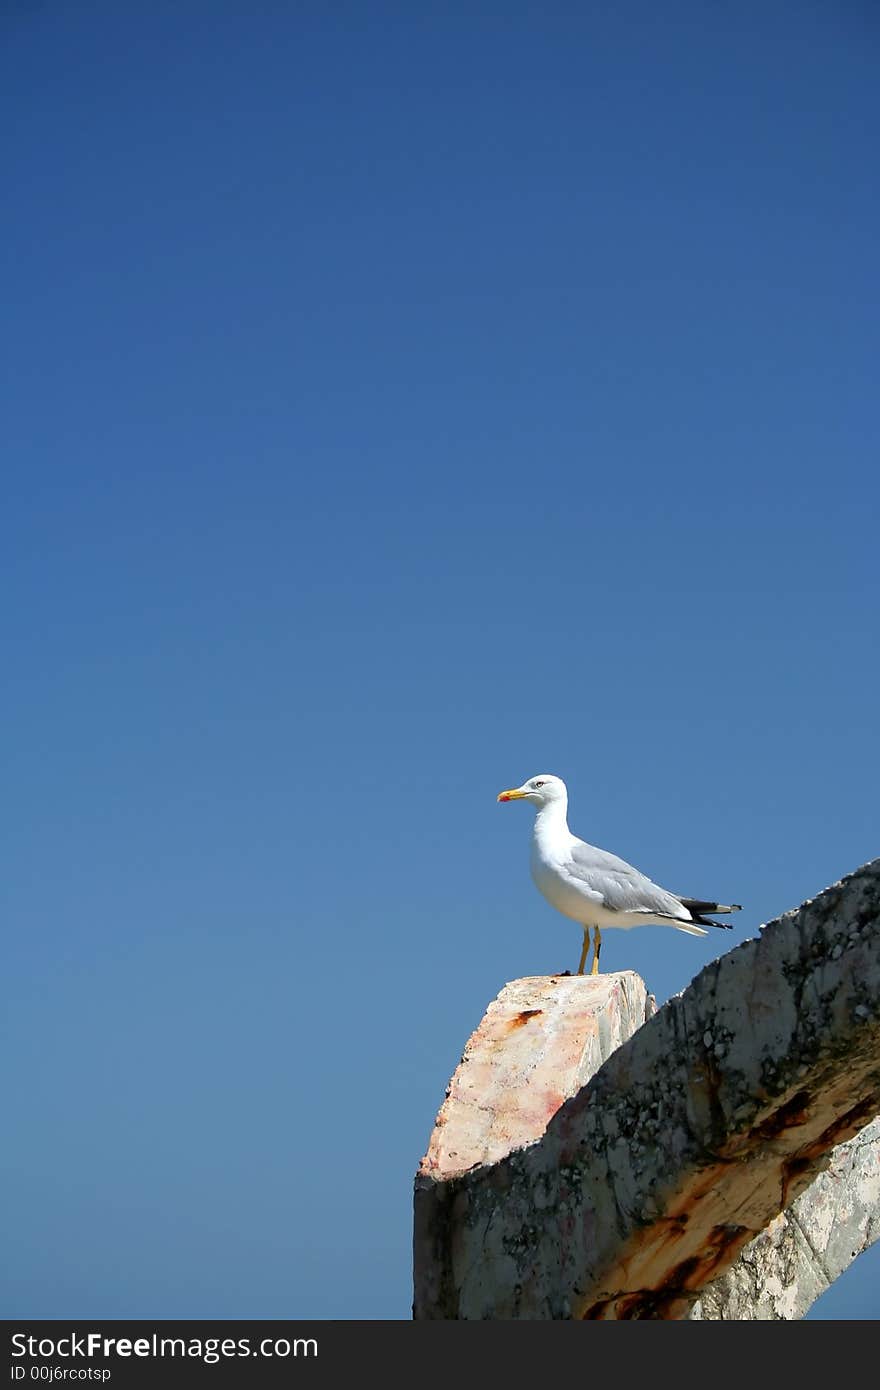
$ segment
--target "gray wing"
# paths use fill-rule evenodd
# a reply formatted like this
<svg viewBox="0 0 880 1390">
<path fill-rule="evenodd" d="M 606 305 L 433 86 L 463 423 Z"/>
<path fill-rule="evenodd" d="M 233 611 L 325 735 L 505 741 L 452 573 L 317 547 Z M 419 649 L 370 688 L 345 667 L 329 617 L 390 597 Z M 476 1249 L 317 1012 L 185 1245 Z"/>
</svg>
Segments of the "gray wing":
<svg viewBox="0 0 880 1390">
<path fill-rule="evenodd" d="M 690 913 L 676 896 L 660 887 L 627 862 L 612 854 L 576 839 L 572 845 L 568 870 L 574 879 L 601 894 L 604 905 L 611 911 L 671 917 L 685 921 L 692 920 Z"/>
</svg>

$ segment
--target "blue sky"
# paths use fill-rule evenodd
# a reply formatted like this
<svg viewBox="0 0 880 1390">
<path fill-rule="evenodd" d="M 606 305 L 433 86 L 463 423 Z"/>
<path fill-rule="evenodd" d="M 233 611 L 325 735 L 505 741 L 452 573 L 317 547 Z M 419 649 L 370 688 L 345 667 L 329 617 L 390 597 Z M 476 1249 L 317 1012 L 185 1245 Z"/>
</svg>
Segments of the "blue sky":
<svg viewBox="0 0 880 1390">
<path fill-rule="evenodd" d="M 577 966 L 579 932 L 542 902 L 527 876 L 529 811 L 494 797 L 539 770 L 568 780 L 574 832 L 627 857 L 672 890 L 744 903 L 735 931 L 700 941 L 656 928 L 605 937 L 603 965 L 638 970 L 661 1000 L 683 988 L 708 960 L 877 853 L 877 349 L 877 17 L 866 3 L 556 5 L 71 4 L 16 2 L 0 18 L 4 161 L 4 665 L 7 1017 L 12 1133 L 3 1147 L 4 1191 L 12 1197 L 6 1317 L 409 1317 L 411 1180 L 463 1043 L 505 980 Z M 870 1254 L 817 1306 L 816 1316 L 880 1316 Z"/>
</svg>

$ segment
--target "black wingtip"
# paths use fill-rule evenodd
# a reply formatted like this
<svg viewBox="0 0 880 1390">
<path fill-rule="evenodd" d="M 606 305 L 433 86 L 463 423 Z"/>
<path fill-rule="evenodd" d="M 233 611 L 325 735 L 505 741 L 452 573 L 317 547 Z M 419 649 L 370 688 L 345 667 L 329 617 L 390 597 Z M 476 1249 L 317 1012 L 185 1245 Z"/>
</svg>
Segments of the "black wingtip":
<svg viewBox="0 0 880 1390">
<path fill-rule="evenodd" d="M 679 899 L 692 914 L 710 912 L 708 913 L 719 912 L 723 914 L 741 910 L 741 904 L 724 904 L 716 900 L 709 900 L 684 897 Z"/>
<path fill-rule="evenodd" d="M 730 923 L 717 921 L 712 918 L 691 912 L 692 921 L 697 925 L 732 930 L 734 926 Z"/>
</svg>

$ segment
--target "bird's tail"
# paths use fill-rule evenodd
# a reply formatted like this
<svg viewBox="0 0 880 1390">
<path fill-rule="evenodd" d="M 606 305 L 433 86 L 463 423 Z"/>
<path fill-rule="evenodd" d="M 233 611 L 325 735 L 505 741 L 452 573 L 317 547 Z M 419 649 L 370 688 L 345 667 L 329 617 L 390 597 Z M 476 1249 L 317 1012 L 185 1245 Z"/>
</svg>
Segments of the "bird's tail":
<svg viewBox="0 0 880 1390">
<path fill-rule="evenodd" d="M 708 932 L 693 922 L 686 922 L 679 919 L 668 918 L 669 924 L 688 934 L 695 936 L 704 937 L 708 935 Z M 723 925 L 714 923 L 711 925 Z"/>
<path fill-rule="evenodd" d="M 718 922 L 702 914 L 709 912 L 725 914 L 741 910 L 741 905 L 736 904 L 726 905 L 720 903 L 683 897 L 679 900 L 690 911 L 693 922 L 704 926 L 731 929 L 733 924 Z"/>
</svg>

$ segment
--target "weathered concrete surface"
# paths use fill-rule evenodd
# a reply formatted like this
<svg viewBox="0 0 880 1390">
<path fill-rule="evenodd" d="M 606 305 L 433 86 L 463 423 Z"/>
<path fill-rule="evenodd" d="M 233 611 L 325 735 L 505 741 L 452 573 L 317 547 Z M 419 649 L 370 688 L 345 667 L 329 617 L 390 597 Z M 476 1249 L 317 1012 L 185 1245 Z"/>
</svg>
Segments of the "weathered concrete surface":
<svg viewBox="0 0 880 1390">
<path fill-rule="evenodd" d="M 618 1046 L 630 1037 L 656 1008 L 641 979 L 633 971 L 610 975 L 524 977 L 505 986 L 466 1045 L 462 1060 L 450 1083 L 419 1173 L 447 1181 L 478 1165 L 488 1165 L 537 1140 L 563 1102 L 576 1094 Z"/>
<path fill-rule="evenodd" d="M 476 1157 L 468 1172 L 443 1163 L 459 1152 L 448 1129 L 416 1179 L 414 1315 L 419 1318 L 686 1318 L 697 1295 L 735 1262 L 744 1248 L 827 1167 L 833 1149 L 856 1134 L 880 1111 L 880 861 L 873 861 L 711 965 L 612 1054 L 594 1077 L 552 1115 L 543 1134 L 494 1162 Z M 466 1152 L 495 1151 L 484 1134 Z"/>
<path fill-rule="evenodd" d="M 690 1319 L 715 1320 L 786 1320 L 802 1318 L 812 1304 L 856 1258 L 880 1237 L 880 1118 L 875 1119 L 852 1139 L 832 1150 L 829 1166 L 787 1210 L 776 1217 L 744 1250 L 730 1270 L 707 1286 L 689 1312 Z"/>
</svg>

